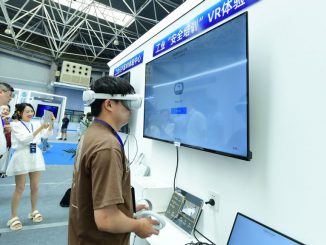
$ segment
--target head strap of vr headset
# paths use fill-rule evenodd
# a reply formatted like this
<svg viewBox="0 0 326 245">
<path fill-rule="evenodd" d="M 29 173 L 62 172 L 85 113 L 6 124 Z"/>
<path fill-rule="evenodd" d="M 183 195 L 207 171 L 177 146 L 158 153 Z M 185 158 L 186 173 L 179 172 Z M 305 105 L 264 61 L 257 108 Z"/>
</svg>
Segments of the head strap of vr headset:
<svg viewBox="0 0 326 245">
<path fill-rule="evenodd" d="M 120 100 L 141 101 L 141 96 L 137 94 L 128 94 L 124 95 L 120 94 L 114 94 L 114 95 L 102 93 L 95 93 L 92 89 L 91 91 L 90 89 L 83 92 L 83 101 L 88 105 L 92 104 L 96 99 L 105 99 Z"/>
</svg>

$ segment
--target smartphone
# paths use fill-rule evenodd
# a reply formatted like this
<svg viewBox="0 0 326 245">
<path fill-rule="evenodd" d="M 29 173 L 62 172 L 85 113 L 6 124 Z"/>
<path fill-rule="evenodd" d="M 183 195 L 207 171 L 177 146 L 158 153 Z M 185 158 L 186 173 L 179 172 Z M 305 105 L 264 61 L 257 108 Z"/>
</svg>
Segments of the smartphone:
<svg viewBox="0 0 326 245">
<path fill-rule="evenodd" d="M 44 110 L 43 119 L 44 123 L 47 123 L 52 124 L 52 118 L 53 114 L 52 112 L 48 110 Z"/>
</svg>

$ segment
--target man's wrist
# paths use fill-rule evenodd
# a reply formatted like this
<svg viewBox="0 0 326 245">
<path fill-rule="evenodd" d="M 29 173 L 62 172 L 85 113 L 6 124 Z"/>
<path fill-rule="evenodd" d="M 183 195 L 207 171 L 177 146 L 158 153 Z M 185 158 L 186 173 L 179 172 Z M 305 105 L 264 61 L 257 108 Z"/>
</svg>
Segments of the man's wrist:
<svg viewBox="0 0 326 245">
<path fill-rule="evenodd" d="M 140 220 L 136 219 L 132 219 L 132 231 L 136 233 L 139 233 L 141 231 L 142 223 L 141 224 Z"/>
</svg>

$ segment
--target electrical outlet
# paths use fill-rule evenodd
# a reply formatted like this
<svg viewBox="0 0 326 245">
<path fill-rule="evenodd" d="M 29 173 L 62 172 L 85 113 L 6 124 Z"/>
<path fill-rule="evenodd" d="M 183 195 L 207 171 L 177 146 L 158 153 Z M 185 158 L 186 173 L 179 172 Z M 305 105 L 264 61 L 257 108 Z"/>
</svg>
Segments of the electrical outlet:
<svg viewBox="0 0 326 245">
<path fill-rule="evenodd" d="M 218 212 L 219 210 L 220 195 L 216 192 L 211 190 L 208 193 L 208 200 L 213 199 L 215 203 L 215 205 L 210 207 L 213 209 L 214 209 L 214 211 Z"/>
</svg>

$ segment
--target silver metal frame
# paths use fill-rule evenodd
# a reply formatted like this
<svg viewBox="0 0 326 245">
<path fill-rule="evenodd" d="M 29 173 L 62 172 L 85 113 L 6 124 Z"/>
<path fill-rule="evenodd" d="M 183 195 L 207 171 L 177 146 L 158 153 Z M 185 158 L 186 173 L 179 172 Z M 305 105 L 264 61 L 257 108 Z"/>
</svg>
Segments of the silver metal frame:
<svg viewBox="0 0 326 245">
<path fill-rule="evenodd" d="M 144 0 L 142 5 L 136 9 L 136 0 L 120 0 L 129 10 L 134 19 L 129 22 L 134 22 L 136 32 L 131 31 L 126 28 L 104 20 L 97 17 L 89 18 L 87 11 L 95 1 L 91 1 L 84 9 L 75 9 L 64 7 L 54 1 L 48 0 L 28 0 L 22 1 L 21 6 L 13 6 L 10 1 L 0 0 L 0 5 L 3 15 L 0 14 L 0 23 L 7 25 L 11 33 L 10 36 L 0 33 L 1 37 L 12 39 L 17 50 L 24 48 L 28 45 L 36 47 L 46 53 L 50 53 L 53 59 L 58 59 L 65 55 L 75 56 L 80 59 L 82 58 L 89 63 L 96 61 L 108 62 L 110 59 L 104 54 L 113 53 L 115 57 L 123 50 L 140 37 L 144 31 L 148 31 L 149 28 L 144 23 L 154 26 L 159 22 L 158 17 L 158 11 L 165 12 L 165 16 L 171 12 L 167 9 L 175 9 L 179 5 L 169 0 Z M 155 19 L 142 15 L 145 8 L 152 3 Z M 45 38 L 45 45 L 36 44 L 32 39 L 36 37 L 35 35 Z M 73 46 L 78 49 L 79 53 L 72 53 L 67 50 Z M 26 8 L 29 3 L 37 4 L 34 8 L 30 9 Z M 118 39 L 121 45 L 114 45 L 114 39 Z M 112 1 L 108 0 L 106 4 L 112 8 Z M 14 17 L 10 18 L 9 12 L 15 12 Z M 85 0 L 76 0 L 85 3 Z M 142 33 L 138 30 L 143 28 Z"/>
</svg>

